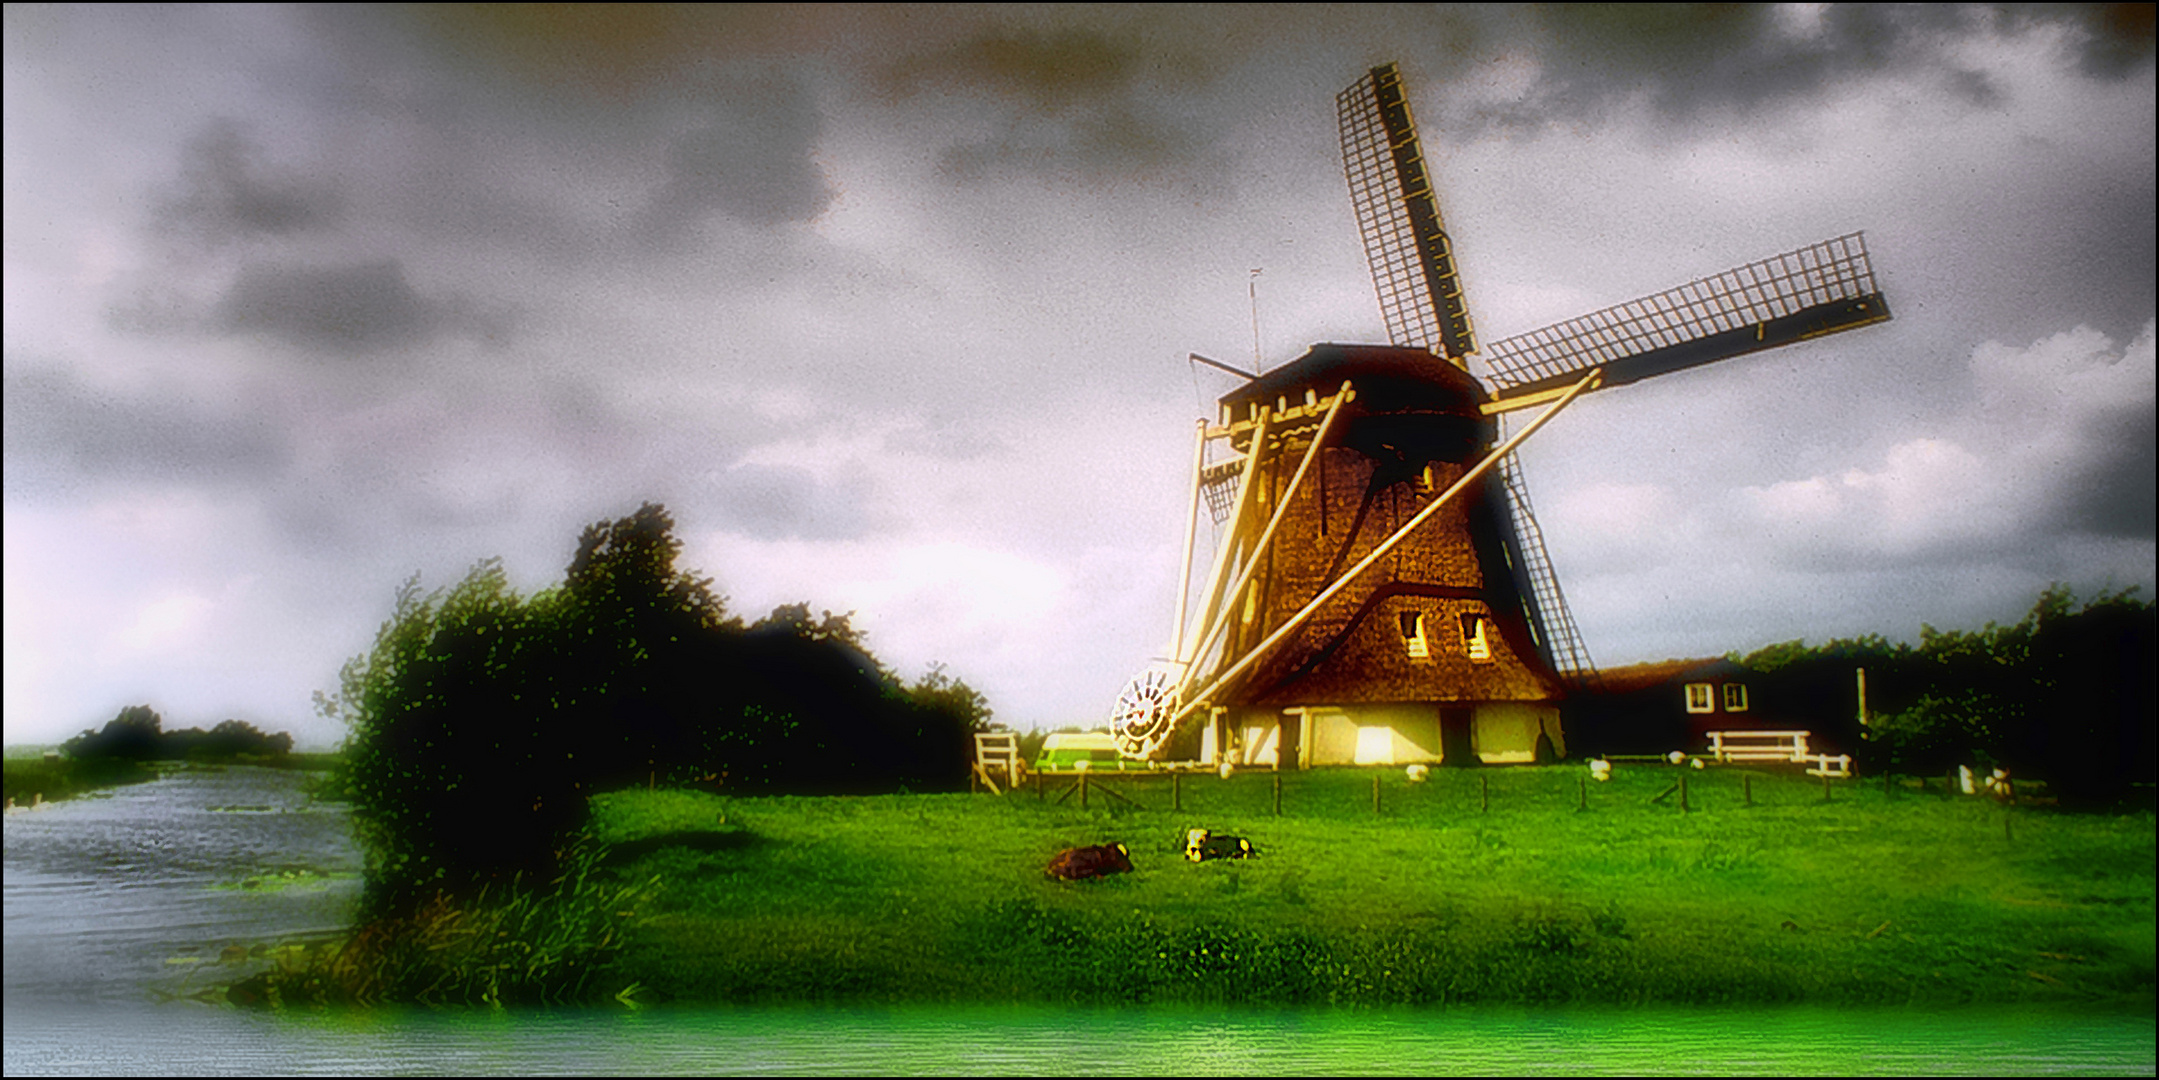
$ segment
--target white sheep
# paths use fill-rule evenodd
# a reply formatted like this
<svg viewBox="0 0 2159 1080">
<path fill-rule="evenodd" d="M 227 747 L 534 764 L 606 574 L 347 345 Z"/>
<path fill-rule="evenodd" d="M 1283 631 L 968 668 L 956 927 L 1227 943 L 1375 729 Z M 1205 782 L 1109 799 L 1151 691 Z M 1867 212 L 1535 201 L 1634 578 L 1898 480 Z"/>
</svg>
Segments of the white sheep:
<svg viewBox="0 0 2159 1080">
<path fill-rule="evenodd" d="M 1674 750 L 1667 755 L 1667 760 L 1675 766 L 1682 765 L 1687 761 L 1688 756 L 1684 751 Z"/>
<path fill-rule="evenodd" d="M 1218 772 L 1221 778 L 1225 780 L 1229 779 L 1235 772 L 1235 763 L 1229 760 L 1225 760 L 1220 764 Z"/>
<path fill-rule="evenodd" d="M 1612 765 L 1607 759 L 1598 758 L 1589 760 L 1588 766 L 1593 778 L 1601 782 L 1610 781 L 1612 772 Z"/>
<path fill-rule="evenodd" d="M 1429 767 L 1424 764 L 1412 764 L 1407 767 L 1407 779 L 1413 783 L 1421 783 L 1427 781 L 1429 774 Z"/>
</svg>

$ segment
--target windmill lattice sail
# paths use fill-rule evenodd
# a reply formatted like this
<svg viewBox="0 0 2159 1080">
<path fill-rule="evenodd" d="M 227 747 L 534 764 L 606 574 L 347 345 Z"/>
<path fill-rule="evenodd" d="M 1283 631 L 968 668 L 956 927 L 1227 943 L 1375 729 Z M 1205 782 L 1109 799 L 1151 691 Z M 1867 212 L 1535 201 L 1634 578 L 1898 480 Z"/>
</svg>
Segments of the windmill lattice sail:
<svg viewBox="0 0 2159 1080">
<path fill-rule="evenodd" d="M 1375 69 L 1337 97 L 1345 172 L 1391 343 L 1426 348 L 1463 367 L 1476 346 L 1450 241 L 1441 219 L 1396 66 L 1389 64 Z"/>
<path fill-rule="evenodd" d="M 1509 520 L 1514 534 L 1509 539 L 1508 554 L 1529 586 L 1526 606 L 1529 625 L 1544 656 L 1572 688 L 1594 684 L 1597 674 L 1585 643 L 1568 606 L 1551 562 L 1519 468 L 1511 457 L 1500 462 L 1498 468 L 1508 498 Z"/>
<path fill-rule="evenodd" d="M 1602 368 L 1605 388 L 1661 374 L 1888 320 L 1891 312 L 1877 287 L 1862 233 L 1851 233 L 1749 264 L 1669 290 L 1494 343 L 1483 354 L 1492 387 L 1501 400 L 1565 387 L 1591 368 Z"/>
</svg>

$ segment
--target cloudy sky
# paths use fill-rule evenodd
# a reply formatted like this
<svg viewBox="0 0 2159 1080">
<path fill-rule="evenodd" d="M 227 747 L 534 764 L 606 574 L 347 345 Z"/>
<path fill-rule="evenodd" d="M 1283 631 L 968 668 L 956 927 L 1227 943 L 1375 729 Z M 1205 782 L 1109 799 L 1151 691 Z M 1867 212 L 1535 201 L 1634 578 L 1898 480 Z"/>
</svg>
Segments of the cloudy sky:
<svg viewBox="0 0 2159 1080">
<path fill-rule="evenodd" d="M 854 613 L 878 655 L 908 677 L 943 662 L 1015 725 L 1094 723 L 1169 636 L 1194 420 L 1229 383 L 1185 354 L 1253 361 L 1276 366 L 1314 342 L 1384 339 L 1340 171 L 1332 96 L 1377 62 L 1401 62 L 1481 334 L 1490 341 L 1848 231 L 1865 230 L 1894 322 L 1587 397 L 1524 445 L 1524 465 L 1556 563 L 1594 657 L 1604 665 L 2019 618 L 2046 584 L 2151 590 L 2154 573 L 2154 85 L 2150 7 L 1578 9 L 866 8 L 5 8 L 5 739 L 56 740 L 148 701 L 175 727 L 238 718 L 327 745 L 340 735 L 308 707 L 385 617 L 404 578 L 440 587 L 491 555 L 527 590 L 557 582 L 583 525 L 665 502 L 697 568 L 751 618 L 789 601 Z"/>
</svg>

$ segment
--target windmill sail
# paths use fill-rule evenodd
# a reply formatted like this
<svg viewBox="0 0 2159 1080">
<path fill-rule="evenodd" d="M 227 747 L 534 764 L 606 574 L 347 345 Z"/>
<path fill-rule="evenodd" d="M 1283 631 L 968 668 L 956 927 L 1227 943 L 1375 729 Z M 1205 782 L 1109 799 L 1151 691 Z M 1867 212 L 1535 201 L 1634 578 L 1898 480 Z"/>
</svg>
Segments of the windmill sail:
<svg viewBox="0 0 2159 1080">
<path fill-rule="evenodd" d="M 1442 221 L 1396 65 L 1390 63 L 1373 69 L 1337 97 L 1344 165 L 1356 216 L 1391 342 L 1425 348 L 1464 368 L 1477 347 L 1451 244 Z M 1506 545 L 1523 590 L 1522 610 L 1546 664 L 1574 682 L 1594 673 L 1557 582 L 1519 474 L 1511 461 L 1501 463 L 1510 525 Z"/>
<path fill-rule="evenodd" d="M 1602 367 L 1607 387 L 1888 320 L 1891 313 L 1876 284 L 1862 233 L 1852 233 L 1744 266 L 1670 290 L 1494 343 L 1483 355 L 1500 402 L 1569 385 L 1591 368 Z"/>
<path fill-rule="evenodd" d="M 1391 343 L 1426 348 L 1463 367 L 1476 346 L 1449 238 L 1444 230 L 1396 66 L 1391 63 L 1373 70 L 1337 97 L 1346 176 Z"/>
<path fill-rule="evenodd" d="M 1596 672 L 1553 569 L 1519 469 L 1511 458 L 1501 461 L 1499 470 L 1506 493 L 1513 534 L 1508 538 L 1508 553 L 1519 581 L 1524 579 L 1529 588 L 1523 598 L 1527 620 L 1548 663 L 1569 683 L 1579 686 L 1596 678 Z"/>
</svg>

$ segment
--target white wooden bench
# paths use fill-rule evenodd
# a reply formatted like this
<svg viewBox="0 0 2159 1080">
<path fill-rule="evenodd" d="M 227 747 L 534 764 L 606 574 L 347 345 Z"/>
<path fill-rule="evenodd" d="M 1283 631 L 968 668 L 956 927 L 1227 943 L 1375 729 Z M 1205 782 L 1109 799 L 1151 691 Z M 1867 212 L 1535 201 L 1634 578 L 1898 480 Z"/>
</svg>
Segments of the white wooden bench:
<svg viewBox="0 0 2159 1080">
<path fill-rule="evenodd" d="M 1843 778 L 1851 777 L 1851 756 L 1809 752 L 1810 730 L 1756 730 L 1752 731 L 1721 731 L 1708 733 L 1713 757 L 1721 763 L 1753 761 L 1808 763 L 1807 775 Z"/>
<path fill-rule="evenodd" d="M 1741 731 L 1714 731 L 1708 733 L 1711 755 L 1720 763 L 1739 761 L 1774 761 L 1801 762 L 1809 759 L 1808 742 L 1812 732 L 1801 730 L 1745 730 Z"/>
<path fill-rule="evenodd" d="M 1809 775 L 1836 778 L 1848 778 L 1852 775 L 1850 769 L 1852 758 L 1848 755 L 1839 755 L 1815 754 L 1806 759 L 1814 763 L 1805 771 Z"/>
<path fill-rule="evenodd" d="M 1020 757 L 1016 734 L 1009 732 L 975 733 L 975 760 L 973 764 L 973 778 L 989 788 L 993 794 L 1002 794 L 993 777 L 1002 773 L 1007 789 L 1018 787 L 1024 775 L 1024 766 Z"/>
</svg>

